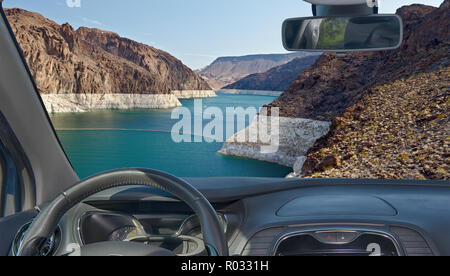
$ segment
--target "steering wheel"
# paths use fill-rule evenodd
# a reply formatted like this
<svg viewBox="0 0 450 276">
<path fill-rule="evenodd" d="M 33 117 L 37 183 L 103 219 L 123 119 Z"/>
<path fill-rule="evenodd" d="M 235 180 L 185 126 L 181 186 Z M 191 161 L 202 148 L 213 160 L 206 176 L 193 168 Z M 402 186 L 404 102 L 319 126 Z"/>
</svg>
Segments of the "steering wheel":
<svg viewBox="0 0 450 276">
<path fill-rule="evenodd" d="M 228 256 L 228 249 L 224 233 L 216 212 L 206 198 L 196 189 L 184 180 L 163 172 L 147 169 L 124 169 L 99 174 L 82 181 L 62 193 L 39 213 L 25 234 L 17 252 L 17 256 L 32 256 L 36 255 L 55 230 L 59 222 L 66 212 L 92 195 L 111 188 L 124 186 L 139 185 L 153 187 L 172 194 L 190 206 L 199 218 L 206 248 L 210 256 Z M 112 255 L 131 256 L 171 256 L 176 255 L 171 251 L 161 248 L 143 244 L 127 242 L 102 242 L 80 247 L 81 256 L 108 256 Z"/>
</svg>

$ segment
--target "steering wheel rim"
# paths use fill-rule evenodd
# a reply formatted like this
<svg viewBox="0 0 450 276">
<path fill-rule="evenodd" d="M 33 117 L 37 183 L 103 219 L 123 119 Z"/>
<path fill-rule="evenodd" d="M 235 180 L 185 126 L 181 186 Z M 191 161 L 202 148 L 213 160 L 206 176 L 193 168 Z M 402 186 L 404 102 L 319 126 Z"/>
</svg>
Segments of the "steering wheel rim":
<svg viewBox="0 0 450 276">
<path fill-rule="evenodd" d="M 223 230 L 216 212 L 209 202 L 199 191 L 186 181 L 174 176 L 160 171 L 148 169 L 134 168 L 136 169 L 127 169 L 115 170 L 95 175 L 79 182 L 61 194 L 55 199 L 38 214 L 24 236 L 17 253 L 18 256 L 35 256 L 41 247 L 51 235 L 66 212 L 90 196 L 102 191 L 116 187 L 140 185 L 156 188 L 172 194 L 189 205 L 198 216 L 200 221 L 205 245 L 211 256 L 228 256 L 228 248 Z"/>
</svg>

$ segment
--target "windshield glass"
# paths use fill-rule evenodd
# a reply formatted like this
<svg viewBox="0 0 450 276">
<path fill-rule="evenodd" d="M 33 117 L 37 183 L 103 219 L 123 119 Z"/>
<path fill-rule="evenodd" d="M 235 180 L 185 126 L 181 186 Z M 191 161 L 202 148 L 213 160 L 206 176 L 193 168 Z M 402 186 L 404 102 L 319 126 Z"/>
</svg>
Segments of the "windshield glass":
<svg viewBox="0 0 450 276">
<path fill-rule="evenodd" d="M 281 26 L 286 17 L 311 17 L 311 4 L 302 1 L 242 0 L 211 1 L 207 0 L 132 1 L 86 0 L 54 0 L 50 1 L 6 0 L 3 6 L 65 151 L 80 178 L 116 168 L 140 167 L 162 170 L 180 177 L 215 177 L 234 176 L 251 177 L 364 178 L 442 180 L 450 178 L 449 138 L 449 39 L 448 26 L 449 0 L 380 1 L 379 13 L 397 13 L 404 22 L 404 41 L 400 49 L 378 52 L 352 52 L 343 56 L 332 53 L 304 52 L 288 52 L 282 47 Z M 334 32 L 336 26 L 321 26 Z"/>
</svg>

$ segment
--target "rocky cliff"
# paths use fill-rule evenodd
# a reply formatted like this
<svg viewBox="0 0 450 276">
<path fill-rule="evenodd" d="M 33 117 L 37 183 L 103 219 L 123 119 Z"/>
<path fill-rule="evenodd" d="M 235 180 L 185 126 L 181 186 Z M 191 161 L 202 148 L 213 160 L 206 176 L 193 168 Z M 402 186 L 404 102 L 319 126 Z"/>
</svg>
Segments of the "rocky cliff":
<svg viewBox="0 0 450 276">
<path fill-rule="evenodd" d="M 403 18 L 405 35 L 402 47 L 396 51 L 348 54 L 345 58 L 337 58 L 332 54 L 322 55 L 315 64 L 297 79 L 291 85 L 271 106 L 279 107 L 283 116 L 332 121 L 331 129 L 328 135 L 319 140 L 309 152 L 301 173 L 305 176 L 320 177 L 450 179 L 449 107 L 450 77 L 449 61 L 450 45 L 449 21 L 450 1 L 446 0 L 440 8 L 418 5 L 406 6 L 396 12 Z"/>
<path fill-rule="evenodd" d="M 267 107 L 278 107 L 283 123 L 280 127 L 280 150 L 274 154 L 261 154 L 259 148 L 263 143 L 236 143 L 233 136 L 224 146 L 220 153 L 247 157 L 283 164 L 291 166 L 294 161 L 292 176 L 317 177 L 426 179 L 450 179 L 450 142 L 449 138 L 450 94 L 450 41 L 449 24 L 450 0 L 446 0 L 439 9 L 419 4 L 400 8 L 397 13 L 404 19 L 404 42 L 400 49 L 386 52 L 352 53 L 341 59 L 332 54 L 324 54 L 308 69 L 296 79 L 278 99 Z M 315 126 L 322 126 L 319 131 Z"/>
<path fill-rule="evenodd" d="M 95 29 L 81 28 L 76 31 L 68 24 L 60 25 L 36 13 L 18 9 L 7 9 L 6 14 L 10 22 L 39 89 L 42 94 L 113 94 L 117 95 L 126 94 L 164 94 L 168 95 L 175 90 L 210 90 L 208 84 L 180 61 L 167 53 L 149 46 L 121 37 L 114 33 Z M 180 105 L 176 98 L 172 102 L 172 106 Z M 70 104 L 69 101 L 62 104 Z"/>
<path fill-rule="evenodd" d="M 287 89 L 292 82 L 294 80 L 309 67 L 314 64 L 318 57 L 316 54 L 311 56 L 296 58 L 288 63 L 271 69 L 269 71 L 262 73 L 258 73 L 250 75 L 234 83 L 223 88 L 224 89 L 249 90 L 283 91 Z"/>
<path fill-rule="evenodd" d="M 197 72 L 215 89 L 219 89 L 231 84 L 249 75 L 257 73 L 263 73 L 273 68 L 287 63 L 298 57 L 304 57 L 309 54 L 303 53 L 295 53 L 291 54 L 283 54 L 261 55 L 253 55 L 237 57 L 221 57 L 217 59 L 210 65 L 203 69 Z"/>
<path fill-rule="evenodd" d="M 126 38 L 121 37 L 117 34 L 96 29 L 91 29 L 83 27 L 77 30 L 76 33 L 83 41 L 100 48 L 112 55 L 125 59 L 150 72 L 157 72 L 162 80 L 168 85 L 170 90 L 210 90 L 209 85 L 198 75 L 180 61 L 167 53 L 162 51 Z"/>
</svg>

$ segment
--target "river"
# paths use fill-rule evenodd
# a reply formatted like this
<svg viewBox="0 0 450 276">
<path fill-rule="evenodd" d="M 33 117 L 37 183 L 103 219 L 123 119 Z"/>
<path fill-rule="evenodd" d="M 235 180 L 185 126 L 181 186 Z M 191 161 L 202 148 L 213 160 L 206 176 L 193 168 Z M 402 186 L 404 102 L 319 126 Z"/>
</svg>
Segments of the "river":
<svg viewBox="0 0 450 276">
<path fill-rule="evenodd" d="M 254 160 L 224 156 L 217 153 L 224 143 L 210 142 L 204 140 L 200 143 L 175 143 L 170 136 L 173 125 L 178 121 L 171 119 L 171 109 L 163 110 L 113 110 L 57 114 L 51 116 L 53 122 L 65 150 L 75 170 L 81 179 L 99 172 L 118 168 L 137 167 L 150 168 L 165 171 L 180 177 L 283 177 L 292 172 L 291 168 Z M 212 107 L 219 107 L 224 113 L 227 107 L 241 107 L 246 108 L 252 106 L 258 108 L 273 101 L 275 98 L 270 96 L 218 94 L 218 97 L 202 99 L 203 108 Z M 194 107 L 194 100 L 183 100 L 182 105 L 193 111 Z M 211 120 L 203 120 L 205 124 Z M 246 126 L 251 122 L 247 119 Z"/>
</svg>

